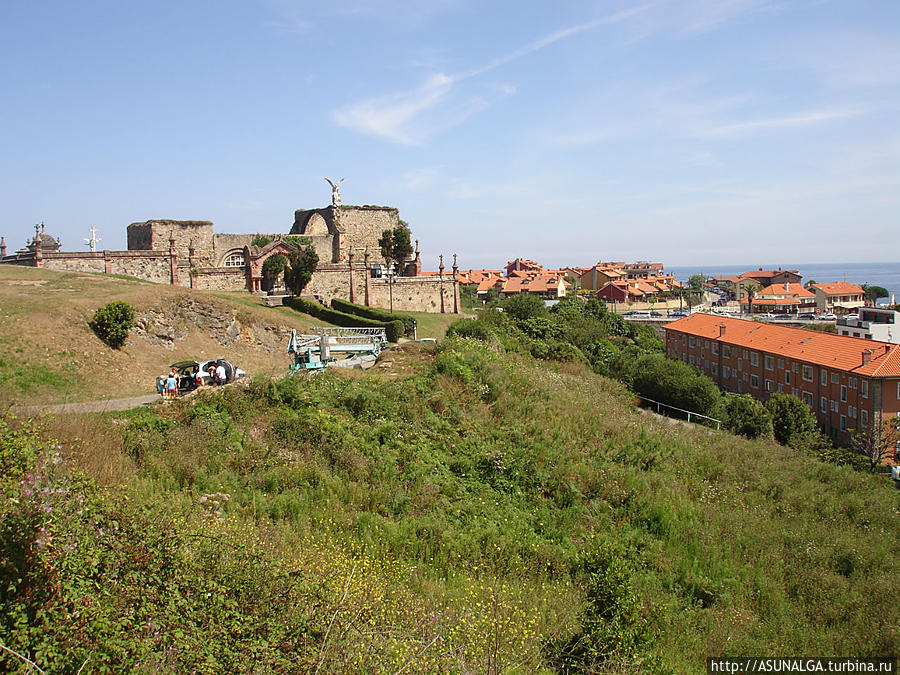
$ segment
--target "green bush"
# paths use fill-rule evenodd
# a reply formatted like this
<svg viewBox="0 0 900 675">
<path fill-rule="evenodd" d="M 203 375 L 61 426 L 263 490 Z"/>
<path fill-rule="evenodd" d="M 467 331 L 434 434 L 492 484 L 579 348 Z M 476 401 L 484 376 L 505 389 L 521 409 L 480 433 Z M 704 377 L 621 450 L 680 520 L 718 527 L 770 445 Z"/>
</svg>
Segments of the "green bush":
<svg viewBox="0 0 900 675">
<path fill-rule="evenodd" d="M 405 335 L 411 336 L 415 333 L 416 323 L 415 317 L 397 312 L 392 313 L 381 308 L 364 306 L 334 297 L 331 302 L 331 307 L 338 311 L 348 314 L 360 316 L 380 321 L 387 322 L 398 320 L 402 321 Z"/>
<path fill-rule="evenodd" d="M 669 359 L 660 354 L 647 354 L 632 362 L 631 371 L 631 380 L 634 391 L 644 397 L 679 408 L 715 418 L 720 414 L 721 396 L 715 383 L 695 368 L 681 362 Z"/>
<path fill-rule="evenodd" d="M 403 322 L 398 320 L 385 322 L 349 314 L 325 307 L 317 302 L 294 296 L 294 297 L 285 299 L 285 304 L 296 310 L 342 327 L 361 327 L 384 328 L 386 332 L 386 336 L 389 341 L 396 342 L 404 333 Z"/>
<path fill-rule="evenodd" d="M 772 418 L 773 429 L 775 438 L 780 444 L 794 447 L 796 442 L 806 434 L 816 432 L 816 421 L 809 407 L 800 399 L 788 394 L 774 393 L 765 404 L 768 411 Z"/>
<path fill-rule="evenodd" d="M 773 434 L 772 419 L 764 405 L 747 394 L 733 395 L 728 394 L 726 398 L 724 407 L 726 419 L 726 427 L 734 433 L 753 439 L 761 437 L 771 438 Z"/>
<path fill-rule="evenodd" d="M 483 341 L 489 341 L 494 335 L 494 330 L 491 325 L 484 321 L 473 319 L 460 319 L 449 326 L 446 332 L 446 337 L 451 337 L 455 336 L 467 338 L 471 338 Z"/>
<path fill-rule="evenodd" d="M 135 311 L 132 305 L 123 301 L 113 301 L 97 309 L 89 325 L 96 335 L 111 348 L 118 349 L 124 345 L 129 331 L 134 326 Z"/>
<path fill-rule="evenodd" d="M 538 296 L 524 293 L 514 295 L 502 303 L 503 311 L 518 322 L 532 317 L 546 316 L 547 310 L 542 299 Z"/>
</svg>

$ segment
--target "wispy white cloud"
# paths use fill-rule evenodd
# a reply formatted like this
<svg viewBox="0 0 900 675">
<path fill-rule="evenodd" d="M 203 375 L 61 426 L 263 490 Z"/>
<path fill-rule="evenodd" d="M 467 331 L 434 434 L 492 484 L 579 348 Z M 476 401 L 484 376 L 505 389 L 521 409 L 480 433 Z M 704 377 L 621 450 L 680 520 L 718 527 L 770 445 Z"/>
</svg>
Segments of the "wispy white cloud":
<svg viewBox="0 0 900 675">
<path fill-rule="evenodd" d="M 419 145 L 437 131 L 459 124 L 475 112 L 489 105 L 488 96 L 472 96 L 461 102 L 450 102 L 450 91 L 461 82 L 475 78 L 573 36 L 598 27 L 624 21 L 648 9 L 651 5 L 642 6 L 571 26 L 549 34 L 507 54 L 471 69 L 455 74 L 436 73 L 429 76 L 423 83 L 412 89 L 363 100 L 334 110 L 332 116 L 339 125 L 367 134 L 406 144 Z M 504 84 L 492 89 L 494 96 L 509 96 L 516 92 L 516 85 Z M 445 109 L 435 113 L 442 105 Z"/>
<path fill-rule="evenodd" d="M 426 167 L 407 172 L 403 176 L 403 187 L 409 190 L 419 190 L 431 187 L 435 183 L 440 171 L 440 167 Z"/>
<path fill-rule="evenodd" d="M 850 118 L 862 114 L 862 110 L 848 109 L 813 111 L 797 115 L 736 123 L 720 126 L 698 131 L 698 136 L 716 139 L 728 139 L 746 135 L 757 131 L 776 128 L 804 127 L 814 125 L 833 120 Z"/>
</svg>

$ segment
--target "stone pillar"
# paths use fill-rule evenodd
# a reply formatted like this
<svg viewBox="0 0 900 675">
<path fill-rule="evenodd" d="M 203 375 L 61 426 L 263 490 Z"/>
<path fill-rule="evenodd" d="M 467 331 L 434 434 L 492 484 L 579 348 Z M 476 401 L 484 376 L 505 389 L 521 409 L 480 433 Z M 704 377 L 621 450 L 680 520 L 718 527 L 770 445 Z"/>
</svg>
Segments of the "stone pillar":
<svg viewBox="0 0 900 675">
<path fill-rule="evenodd" d="M 0 236 L 0 257 L 5 257 L 7 254 L 7 248 L 4 237 Z"/>
<path fill-rule="evenodd" d="M 452 268 L 453 274 L 453 284 L 454 306 L 454 314 L 460 314 L 460 301 L 458 276 L 457 254 L 453 254 L 453 264 Z"/>
<path fill-rule="evenodd" d="M 36 234 L 34 240 L 35 251 L 34 260 L 34 267 L 41 267 L 43 264 L 43 258 L 41 233 L 39 228 L 36 224 L 35 228 Z"/>
<path fill-rule="evenodd" d="M 370 287 L 371 279 L 370 256 L 368 249 L 366 248 L 364 253 L 365 291 L 365 306 L 371 306 L 371 294 Z"/>
<path fill-rule="evenodd" d="M 354 274 L 354 253 L 352 247 L 348 250 L 349 272 L 349 283 L 350 287 L 349 294 L 349 299 L 351 303 L 356 303 L 356 294 Z"/>
<path fill-rule="evenodd" d="M 103 250 L 104 264 L 104 272 L 107 274 L 111 274 L 112 272 L 111 260 L 109 254 L 109 250 Z"/>
<path fill-rule="evenodd" d="M 439 278 L 440 282 L 439 286 L 440 292 L 440 303 L 441 301 L 440 309 L 441 313 L 446 313 L 446 307 L 444 289 L 444 274 L 443 253 L 439 257 Z"/>
<path fill-rule="evenodd" d="M 194 288 L 194 280 L 195 258 L 195 250 L 193 238 L 190 243 L 188 251 L 189 253 L 189 272 L 190 288 Z"/>
<path fill-rule="evenodd" d="M 419 240 L 415 240 L 415 258 L 414 260 L 415 276 L 421 276 L 422 266 L 420 257 L 419 244 Z"/>
<path fill-rule="evenodd" d="M 175 245 L 174 231 L 170 231 L 169 247 L 170 269 L 170 285 L 176 285 L 178 281 L 177 264 L 177 253 Z"/>
</svg>

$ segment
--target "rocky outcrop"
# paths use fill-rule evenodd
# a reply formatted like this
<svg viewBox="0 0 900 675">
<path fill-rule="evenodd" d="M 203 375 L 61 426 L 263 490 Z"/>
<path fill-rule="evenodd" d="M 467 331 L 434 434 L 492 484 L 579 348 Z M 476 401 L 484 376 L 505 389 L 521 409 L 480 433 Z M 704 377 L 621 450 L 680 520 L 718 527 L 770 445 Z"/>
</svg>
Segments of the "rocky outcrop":
<svg viewBox="0 0 900 675">
<path fill-rule="evenodd" d="M 283 351 L 290 334 L 290 328 L 286 326 L 258 323 L 238 310 L 188 296 L 180 296 L 160 305 L 153 306 L 137 313 L 132 335 L 152 344 L 174 349 L 176 341 L 185 339 L 192 331 L 208 335 L 223 347 L 230 347 L 239 342 L 276 353 Z"/>
</svg>

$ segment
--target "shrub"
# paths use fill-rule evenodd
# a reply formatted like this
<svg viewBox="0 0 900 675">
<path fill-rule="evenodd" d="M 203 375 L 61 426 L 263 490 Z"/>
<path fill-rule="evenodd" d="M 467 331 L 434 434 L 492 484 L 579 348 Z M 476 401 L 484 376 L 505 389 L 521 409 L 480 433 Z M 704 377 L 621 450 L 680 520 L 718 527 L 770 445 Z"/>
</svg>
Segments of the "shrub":
<svg viewBox="0 0 900 675">
<path fill-rule="evenodd" d="M 541 317 L 547 315 L 547 310 L 542 299 L 538 296 L 525 293 L 521 293 L 512 296 L 502 304 L 504 312 L 517 321 L 521 321 L 533 317 Z"/>
<path fill-rule="evenodd" d="M 734 433 L 753 439 L 761 437 L 770 438 L 773 434 L 772 420 L 771 416 L 762 403 L 754 399 L 748 394 L 727 395 L 725 401 L 726 427 Z"/>
<path fill-rule="evenodd" d="M 457 336 L 467 338 L 471 338 L 483 341 L 489 341 L 494 335 L 494 331 L 491 325 L 486 322 L 473 319 L 460 319 L 449 326 L 446 332 L 447 337 Z"/>
<path fill-rule="evenodd" d="M 134 326 L 135 311 L 132 305 L 123 301 L 113 301 L 97 309 L 89 325 L 96 335 L 111 348 L 118 349 L 124 345 L 129 331 Z"/>
<path fill-rule="evenodd" d="M 415 317 L 397 312 L 392 313 L 382 308 L 374 307 L 369 307 L 350 302 L 339 298 L 334 298 L 331 302 L 331 307 L 336 310 L 345 313 L 385 322 L 399 320 L 403 323 L 404 331 L 407 336 L 413 336 L 416 325 Z"/>
<path fill-rule="evenodd" d="M 721 396 L 715 384 L 698 370 L 681 362 L 666 358 L 660 354 L 651 354 L 639 357 L 630 368 L 631 381 L 634 391 L 640 395 L 675 407 L 715 418 L 720 412 Z"/>
<path fill-rule="evenodd" d="M 311 245 L 295 250 L 290 253 L 287 258 L 289 265 L 284 272 L 284 280 L 285 284 L 294 295 L 299 295 L 310 281 L 319 261 L 318 255 Z"/>
<path fill-rule="evenodd" d="M 773 429 L 775 438 L 780 444 L 794 447 L 797 441 L 806 434 L 816 431 L 816 421 L 810 409 L 802 400 L 789 394 L 775 393 L 769 399 L 765 405 L 772 418 Z"/>
</svg>

